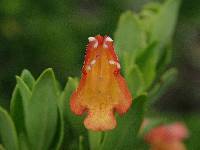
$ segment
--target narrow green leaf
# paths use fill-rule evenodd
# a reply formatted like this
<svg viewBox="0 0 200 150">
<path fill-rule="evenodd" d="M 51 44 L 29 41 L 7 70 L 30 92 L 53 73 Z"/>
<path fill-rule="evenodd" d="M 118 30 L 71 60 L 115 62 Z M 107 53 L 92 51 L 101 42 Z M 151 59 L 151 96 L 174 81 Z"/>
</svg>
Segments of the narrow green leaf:
<svg viewBox="0 0 200 150">
<path fill-rule="evenodd" d="M 67 107 L 69 108 L 70 97 L 72 93 L 77 87 L 78 83 L 78 79 L 76 78 L 69 77 L 67 83 L 63 92 L 61 93 L 60 102 L 61 107 L 64 114 L 66 116 L 68 111 L 71 111 L 67 109 Z"/>
<path fill-rule="evenodd" d="M 13 122 L 11 118 L 7 112 L 1 107 L 0 108 L 0 137 L 2 144 L 5 148 L 7 150 L 18 150 L 19 148 L 17 135 L 15 127 Z"/>
<path fill-rule="evenodd" d="M 26 106 L 31 96 L 31 92 L 27 85 L 26 84 L 21 78 L 17 76 L 16 79 L 17 79 L 17 83 L 20 93 L 22 97 L 22 101 L 24 102 L 24 108 L 26 108 Z"/>
<path fill-rule="evenodd" d="M 58 107 L 58 121 L 56 133 L 54 137 L 54 139 L 51 145 L 50 149 L 55 150 L 60 150 L 64 135 L 64 124 L 63 115 L 60 107 Z"/>
<path fill-rule="evenodd" d="M 17 87 L 16 91 L 19 90 L 18 96 L 19 96 L 17 100 L 15 96 L 15 100 L 16 100 L 14 104 L 16 104 L 12 108 L 11 110 L 13 118 L 18 134 L 19 138 L 23 137 L 26 137 L 25 132 L 26 132 L 25 125 L 25 118 L 24 120 L 27 110 L 28 101 L 30 100 L 31 96 L 31 92 L 28 87 L 25 83 L 21 78 L 17 76 L 16 78 L 17 80 Z M 20 144 L 21 146 L 21 142 L 25 142 L 20 140 Z M 23 138 L 25 139 L 27 138 Z M 20 107 L 17 107 L 18 106 Z"/>
<path fill-rule="evenodd" d="M 18 139 L 19 143 L 19 147 L 21 147 L 18 149 L 22 150 L 26 150 L 30 149 L 30 148 L 27 136 L 25 132 L 20 132 L 19 134 L 18 132 L 18 137 L 19 141 Z"/>
<path fill-rule="evenodd" d="M 28 70 L 24 70 L 21 74 L 21 78 L 17 77 L 18 83 L 17 83 L 13 93 L 12 95 L 10 107 L 11 115 L 15 124 L 18 133 L 19 133 L 23 132 L 25 128 L 24 116 L 24 112 L 25 106 L 23 106 L 27 103 L 28 99 L 25 97 L 23 98 L 21 93 L 20 92 L 19 88 L 19 84 L 20 84 L 21 92 L 22 92 L 26 95 L 26 94 L 30 95 L 31 93 L 30 89 L 31 90 L 35 82 L 35 80 L 31 74 Z"/>
<path fill-rule="evenodd" d="M 154 19 L 151 25 L 151 27 L 150 42 L 154 42 L 154 41 L 158 42 L 161 47 L 162 47 L 170 42 L 171 39 L 174 32 L 175 27 L 178 15 L 178 12 L 181 0 L 167 0 L 161 7 L 159 12 Z"/>
<path fill-rule="evenodd" d="M 136 97 L 142 93 L 143 91 L 144 93 L 145 85 L 143 75 L 137 65 L 135 64 L 125 76 L 126 80 L 128 84 L 129 89 L 130 89 L 133 96 Z"/>
<path fill-rule="evenodd" d="M 156 69 L 158 73 L 158 74 L 163 73 L 163 70 L 164 72 L 166 68 L 167 68 L 171 61 L 172 55 L 172 48 L 168 46 L 169 47 L 164 48 L 164 50 L 163 50 L 161 55 L 159 59 L 157 64 Z"/>
<path fill-rule="evenodd" d="M 199 136 L 200 130 L 199 125 L 200 127 L 200 115 L 198 114 L 192 114 L 194 113 L 184 116 L 184 120 L 188 128 L 189 134 L 189 138 L 187 139 L 186 140 L 187 149 L 190 150 L 199 150 L 200 148 Z"/>
<path fill-rule="evenodd" d="M 11 116 L 12 116 L 14 122 L 18 133 L 22 132 L 25 126 L 24 121 L 24 109 L 22 97 L 19 90 L 18 86 L 17 84 L 12 95 L 12 97 L 10 107 Z"/>
<path fill-rule="evenodd" d="M 27 146 L 27 141 L 25 125 L 25 113 L 26 115 L 28 101 L 29 101 L 31 96 L 31 92 L 27 85 L 25 83 L 20 77 L 16 77 L 17 81 L 17 83 L 14 94 L 16 96 L 11 100 L 13 100 L 11 104 L 11 112 L 13 119 L 14 122 L 17 130 L 19 141 L 19 145 L 21 150 L 25 149 Z"/>
<path fill-rule="evenodd" d="M 101 132 L 88 131 L 89 136 L 89 140 L 90 148 L 92 150 L 97 150 L 101 147 L 100 146 L 102 139 L 103 133 Z"/>
<path fill-rule="evenodd" d="M 170 86 L 176 81 L 177 77 L 177 70 L 174 68 L 170 68 L 172 69 L 167 70 L 161 77 L 160 81 L 152 88 L 148 95 L 148 99 L 147 104 L 148 108 L 150 106 L 164 94 L 169 87 Z"/>
<path fill-rule="evenodd" d="M 29 138 L 30 146 L 33 150 L 45 150 L 49 149 L 56 131 L 58 117 L 57 104 L 58 98 L 54 74 L 52 70 L 53 69 L 47 69 L 41 74 L 39 78 L 36 82 L 34 87 L 33 88 L 32 96 L 29 102 L 28 103 L 28 110 L 26 113 L 26 119 L 25 119 L 28 138 Z"/>
<path fill-rule="evenodd" d="M 101 148 L 101 150 L 131 150 L 135 149 L 134 145 L 137 140 L 138 132 L 140 128 L 141 124 L 143 120 L 144 106 L 144 104 L 146 100 L 146 95 L 142 95 L 133 100 L 133 103 L 130 109 L 124 116 L 120 117 L 117 118 L 118 125 L 117 128 L 111 131 L 106 132 L 105 135 Z"/>
<path fill-rule="evenodd" d="M 12 96 L 10 108 L 11 114 L 17 130 L 19 141 L 20 149 L 23 150 L 27 149 L 27 139 L 25 131 L 25 122 L 24 120 L 25 110 L 27 110 L 27 105 L 29 98 L 30 100 L 31 93 L 30 89 L 31 90 L 35 82 L 35 80 L 31 74 L 28 70 L 23 70 L 20 77 L 16 77 L 17 81 L 17 83 Z"/>
<path fill-rule="evenodd" d="M 77 134 L 83 133 L 85 130 L 84 126 L 83 125 L 83 117 L 75 115 L 75 114 L 71 112 L 70 103 L 70 98 L 72 94 L 73 90 L 74 92 L 78 84 L 78 80 L 77 78 L 73 78 L 69 77 L 64 92 L 62 96 L 62 107 L 64 112 L 64 116 L 67 121 L 70 125 L 72 130 Z"/>
<path fill-rule="evenodd" d="M 72 93 L 77 87 L 78 83 L 78 79 L 69 77 L 65 88 L 61 95 L 60 100 L 60 104 L 63 112 L 65 124 L 64 126 L 65 128 L 64 141 L 65 141 L 64 145 L 63 145 L 65 149 L 77 149 L 78 147 L 79 141 L 80 143 L 79 138 L 80 136 L 84 136 L 84 143 L 86 139 L 85 136 L 87 136 L 87 131 L 84 126 L 83 123 L 84 116 L 78 116 L 74 114 L 71 112 L 70 103 L 70 98 L 72 94 Z M 76 148 L 73 146 L 76 145 Z"/>
<path fill-rule="evenodd" d="M 136 62 L 138 65 L 140 69 L 143 74 L 144 79 L 145 83 L 145 87 L 148 88 L 152 83 L 155 78 L 156 72 L 157 56 L 157 44 L 155 43 L 153 43 L 149 45 L 145 50 L 143 54 L 138 57 Z"/>
<path fill-rule="evenodd" d="M 34 78 L 30 72 L 29 70 L 25 69 L 24 69 L 20 77 L 22 78 L 22 79 L 26 84 L 29 88 L 31 91 L 35 83 L 35 79 Z"/>
<path fill-rule="evenodd" d="M 84 138 L 85 137 L 81 136 L 79 138 L 79 150 L 84 150 L 84 143 L 83 145 Z M 92 150 L 93 150 L 93 149 L 92 148 Z"/>
</svg>

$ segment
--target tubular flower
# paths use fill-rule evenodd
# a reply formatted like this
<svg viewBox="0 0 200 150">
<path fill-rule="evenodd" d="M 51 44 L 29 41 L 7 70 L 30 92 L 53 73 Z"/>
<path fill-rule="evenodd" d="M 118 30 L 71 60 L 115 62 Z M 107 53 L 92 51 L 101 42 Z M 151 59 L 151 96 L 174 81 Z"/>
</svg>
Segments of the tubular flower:
<svg viewBox="0 0 200 150">
<path fill-rule="evenodd" d="M 184 144 L 183 145 L 182 140 L 188 137 L 188 132 L 185 126 L 181 123 L 173 123 L 175 124 L 165 125 L 164 125 L 154 128 L 148 132 L 145 136 L 145 140 L 151 145 L 151 150 L 186 150 L 186 148 Z"/>
<path fill-rule="evenodd" d="M 89 113 L 84 121 L 85 127 L 92 130 L 97 131 L 111 130 L 116 127 L 116 121 L 114 115 L 115 111 L 121 114 L 125 113 L 129 108 L 131 104 L 132 98 L 124 79 L 120 74 L 120 66 L 117 55 L 115 53 L 113 46 L 113 41 L 110 37 L 98 35 L 94 37 L 89 37 L 89 42 L 86 51 L 85 59 L 84 64 L 82 70 L 82 76 L 79 84 L 77 89 L 73 93 L 71 97 L 70 102 L 71 109 L 76 115 L 81 115 L 85 112 Z"/>
</svg>

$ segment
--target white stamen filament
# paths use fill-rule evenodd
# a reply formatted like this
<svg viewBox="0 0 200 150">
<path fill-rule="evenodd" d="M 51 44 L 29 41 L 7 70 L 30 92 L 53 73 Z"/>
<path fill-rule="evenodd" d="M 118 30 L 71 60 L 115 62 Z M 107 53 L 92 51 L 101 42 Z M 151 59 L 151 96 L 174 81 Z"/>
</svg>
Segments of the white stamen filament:
<svg viewBox="0 0 200 150">
<path fill-rule="evenodd" d="M 119 70 L 121 67 L 119 63 L 113 60 L 109 60 L 109 64 L 114 65 L 116 65 Z"/>
</svg>

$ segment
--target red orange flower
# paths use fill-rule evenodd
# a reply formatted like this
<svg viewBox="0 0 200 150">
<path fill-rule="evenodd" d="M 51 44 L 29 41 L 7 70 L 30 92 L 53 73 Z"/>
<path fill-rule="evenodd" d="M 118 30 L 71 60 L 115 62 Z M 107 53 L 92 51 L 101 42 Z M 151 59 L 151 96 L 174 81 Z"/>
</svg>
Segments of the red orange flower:
<svg viewBox="0 0 200 150">
<path fill-rule="evenodd" d="M 120 74 L 120 66 L 117 55 L 115 53 L 113 46 L 113 41 L 110 37 L 97 35 L 96 37 L 89 37 L 89 43 L 87 47 L 85 59 L 84 64 L 82 70 L 82 76 L 78 88 L 73 93 L 71 97 L 70 103 L 71 109 L 76 115 L 81 115 L 85 112 L 89 113 L 84 121 L 85 127 L 92 130 L 97 131 L 108 130 L 112 129 L 116 127 L 116 121 L 114 115 L 114 110 L 121 114 L 125 113 L 131 105 L 132 97 L 129 91 L 124 79 Z"/>
<path fill-rule="evenodd" d="M 184 124 L 180 123 L 172 123 L 174 124 L 166 125 L 162 125 L 158 127 L 152 129 L 145 135 L 145 139 L 151 146 L 151 150 L 186 150 L 186 148 L 184 144 L 183 145 L 182 140 L 188 137 L 188 132 Z"/>
</svg>

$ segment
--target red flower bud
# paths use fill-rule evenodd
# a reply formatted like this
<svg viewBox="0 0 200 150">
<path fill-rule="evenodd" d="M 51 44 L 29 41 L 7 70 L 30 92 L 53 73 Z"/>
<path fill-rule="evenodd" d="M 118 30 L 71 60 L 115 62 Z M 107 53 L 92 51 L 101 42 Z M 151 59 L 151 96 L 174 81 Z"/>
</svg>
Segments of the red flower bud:
<svg viewBox="0 0 200 150">
<path fill-rule="evenodd" d="M 175 124 L 166 125 L 162 125 L 158 127 L 152 129 L 145 135 L 145 139 L 151 146 L 151 150 L 186 150 L 186 148 L 184 144 L 183 145 L 182 140 L 188 137 L 188 132 L 184 124 L 180 123 L 173 123 Z"/>
</svg>

